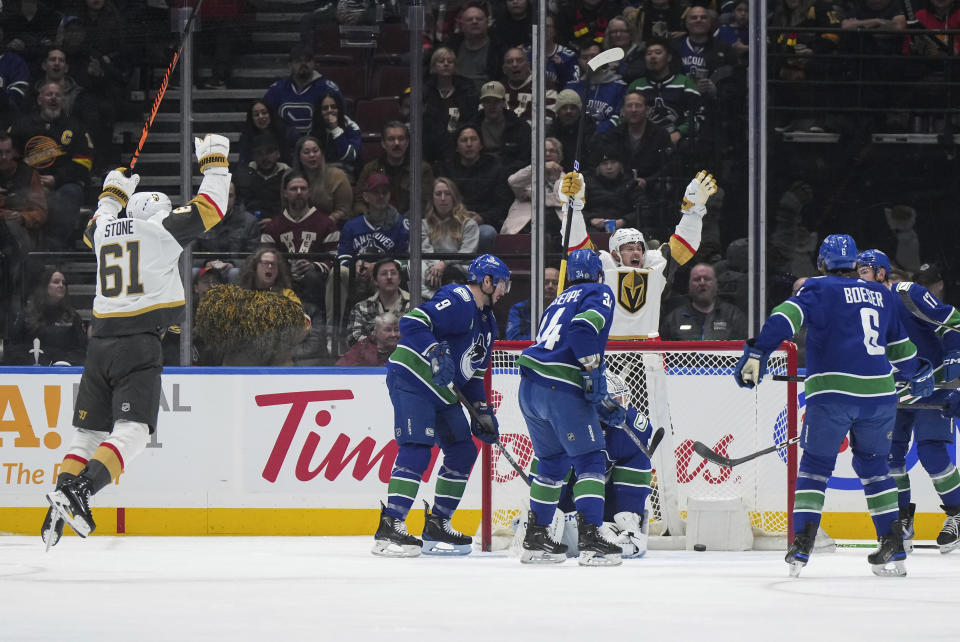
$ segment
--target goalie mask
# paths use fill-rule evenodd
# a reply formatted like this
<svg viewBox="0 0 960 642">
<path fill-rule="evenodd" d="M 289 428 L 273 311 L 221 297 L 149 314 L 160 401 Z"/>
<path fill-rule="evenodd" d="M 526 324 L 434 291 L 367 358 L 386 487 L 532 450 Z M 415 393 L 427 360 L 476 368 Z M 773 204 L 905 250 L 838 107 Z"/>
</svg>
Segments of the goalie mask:
<svg viewBox="0 0 960 642">
<path fill-rule="evenodd" d="M 169 198 L 166 194 L 159 192 L 137 192 L 130 197 L 126 209 L 127 217 L 140 220 L 147 220 L 158 214 L 166 215 L 172 211 L 172 204 Z"/>
<path fill-rule="evenodd" d="M 630 391 L 625 382 L 620 376 L 606 369 L 604 373 L 606 381 L 608 395 L 625 408 L 630 404 Z"/>
</svg>

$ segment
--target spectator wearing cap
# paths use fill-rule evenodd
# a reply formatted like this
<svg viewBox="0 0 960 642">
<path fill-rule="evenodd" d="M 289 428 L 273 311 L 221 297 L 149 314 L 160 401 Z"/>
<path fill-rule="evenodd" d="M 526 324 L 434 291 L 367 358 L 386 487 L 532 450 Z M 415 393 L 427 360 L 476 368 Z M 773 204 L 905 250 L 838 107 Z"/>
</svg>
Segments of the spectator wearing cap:
<svg viewBox="0 0 960 642">
<path fill-rule="evenodd" d="M 489 28 L 490 24 L 487 5 L 477 0 L 470 0 L 463 5 L 458 19 L 459 25 L 459 33 L 455 33 L 443 44 L 456 54 L 456 73 L 471 80 L 478 90 L 486 82 L 500 77 L 503 55 L 503 48 L 492 36 Z"/>
<path fill-rule="evenodd" d="M 482 253 L 493 249 L 497 231 L 502 225 L 513 198 L 502 166 L 497 158 L 484 152 L 484 147 L 478 125 L 464 125 L 459 131 L 456 138 L 456 155 L 452 161 L 442 164 L 436 168 L 436 175 L 449 177 L 456 183 L 467 209 L 473 212 L 474 219 L 480 227 L 480 242 L 478 251 Z"/>
<path fill-rule="evenodd" d="M 937 265 L 930 263 L 923 263 L 915 274 L 914 278 L 914 282 L 925 287 L 938 298 L 943 300 L 945 293 L 945 284 L 940 270 Z"/>
<path fill-rule="evenodd" d="M 372 367 L 385 366 L 390 355 L 396 347 L 400 337 L 398 316 L 391 311 L 387 311 L 375 317 L 373 329 L 369 335 L 356 342 L 336 363 L 337 366 L 360 367 Z"/>
<path fill-rule="evenodd" d="M 194 314 L 203 298 L 211 288 L 228 282 L 225 272 L 217 267 L 207 266 L 198 270 L 193 278 L 193 294 L 192 303 Z M 182 330 L 180 325 L 172 325 L 167 327 L 162 339 L 162 346 L 163 362 L 165 366 L 181 366 L 181 342 Z M 219 360 L 205 348 L 203 339 L 195 332 L 192 337 L 192 345 L 191 364 L 205 366 L 219 365 Z"/>
<path fill-rule="evenodd" d="M 410 310 L 410 294 L 400 288 L 401 276 L 401 267 L 398 261 L 388 257 L 376 262 L 373 268 L 372 275 L 376 290 L 374 294 L 358 303 L 351 309 L 347 325 L 347 342 L 351 346 L 370 334 L 374 326 L 374 319 L 386 312 L 391 312 L 399 318 Z"/>
<path fill-rule="evenodd" d="M 408 126 L 397 120 L 386 122 L 382 129 L 380 143 L 383 151 L 379 157 L 366 163 L 361 170 L 356 185 L 365 185 L 370 176 L 375 173 L 385 174 L 390 179 L 390 202 L 402 215 L 409 216 L 411 176 L 409 160 L 409 147 L 410 139 Z M 421 169 L 424 203 L 429 202 L 428 186 L 432 185 L 434 177 L 432 168 L 428 162 L 422 160 Z M 353 210 L 356 215 L 360 214 L 367 208 L 362 196 L 362 192 L 358 190 L 355 194 Z"/>
<path fill-rule="evenodd" d="M 424 159 L 432 163 L 449 159 L 454 148 L 453 137 L 461 125 L 473 121 L 477 114 L 479 103 L 479 89 L 471 80 L 456 73 L 456 55 L 453 50 L 447 47 L 438 47 L 431 55 L 428 74 L 424 83 L 423 111 Z"/>
<path fill-rule="evenodd" d="M 245 208 L 243 203 L 238 201 L 235 184 L 231 182 L 229 186 L 228 203 L 221 222 L 201 235 L 194 244 L 193 249 L 194 253 L 217 253 L 223 255 L 245 255 L 255 250 L 260 244 L 261 233 L 258 219 Z M 205 260 L 204 267 L 214 267 L 228 275 L 235 276 L 239 260 L 233 256 Z"/>
<path fill-rule="evenodd" d="M 551 125 L 546 128 L 547 136 L 555 138 L 561 142 L 564 152 L 563 167 L 566 172 L 573 171 L 573 162 L 578 159 L 583 165 L 583 159 L 576 158 L 578 136 L 582 103 L 579 93 L 571 89 L 564 89 L 558 93 L 555 105 L 556 117 Z M 595 134 L 596 126 L 592 119 L 584 119 L 583 126 L 583 147 L 585 147 Z"/>
<path fill-rule="evenodd" d="M 357 216 L 346 223 L 342 229 L 338 249 L 338 255 L 342 261 L 360 256 L 365 249 L 376 248 L 388 255 L 395 254 L 407 254 L 409 247 L 409 222 L 390 202 L 390 179 L 384 173 L 372 173 L 363 186 L 362 196 L 365 206 L 362 216 Z"/>
<path fill-rule="evenodd" d="M 591 141 L 590 147 L 594 149 L 614 149 L 623 161 L 625 173 L 634 177 L 638 186 L 648 197 L 659 190 L 661 177 L 666 173 L 668 156 L 672 148 L 669 135 L 665 129 L 648 120 L 648 108 L 645 95 L 638 90 L 630 90 L 624 97 L 623 106 L 613 129 L 595 136 Z"/>
<path fill-rule="evenodd" d="M 586 181 L 586 204 L 583 214 L 591 230 L 599 232 L 613 232 L 607 226 L 607 221 L 614 221 L 615 229 L 638 227 L 638 210 L 642 192 L 636 181 L 630 176 L 625 175 L 620 150 L 614 147 L 597 149 L 592 155 L 595 175 Z"/>
<path fill-rule="evenodd" d="M 288 129 L 295 135 L 301 136 L 308 133 L 313 122 L 314 108 L 321 95 L 327 92 L 341 93 L 339 87 L 332 81 L 324 77 L 315 70 L 314 52 L 312 48 L 299 45 L 292 48 L 289 58 L 290 72 L 289 77 L 275 81 L 264 94 L 263 101 L 273 114 L 280 114 Z"/>
<path fill-rule="evenodd" d="M 280 151 L 278 142 L 269 132 L 257 136 L 252 142 L 253 160 L 236 168 L 233 173 L 233 181 L 236 186 L 238 197 L 248 210 L 259 220 L 269 220 L 279 215 L 282 210 L 281 202 L 282 176 L 291 169 L 286 163 L 280 162 Z"/>
<path fill-rule="evenodd" d="M 531 129 L 528 123 L 506 107 L 504 85 L 497 81 L 488 81 L 481 89 L 481 110 L 477 118 L 477 123 L 480 131 L 485 152 L 497 158 L 504 170 L 509 174 L 530 162 L 531 137 Z"/>
<path fill-rule="evenodd" d="M 507 50 L 504 55 L 503 68 L 506 108 L 525 121 L 528 125 L 532 125 L 533 111 L 533 80 L 529 58 L 524 49 L 515 47 Z M 549 88 L 545 90 L 544 99 L 545 119 L 548 126 L 555 116 L 554 107 L 557 95 L 556 90 Z"/>
</svg>

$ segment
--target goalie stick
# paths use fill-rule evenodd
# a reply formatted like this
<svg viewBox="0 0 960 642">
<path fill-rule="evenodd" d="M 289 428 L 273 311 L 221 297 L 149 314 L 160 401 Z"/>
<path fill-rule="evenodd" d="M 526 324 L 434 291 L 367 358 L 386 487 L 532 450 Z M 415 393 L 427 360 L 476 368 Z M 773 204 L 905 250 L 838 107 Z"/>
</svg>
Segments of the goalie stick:
<svg viewBox="0 0 960 642">
<path fill-rule="evenodd" d="M 617 427 L 626 432 L 629 437 L 633 442 L 647 457 L 651 458 L 665 435 L 665 431 L 662 427 L 657 429 L 650 440 L 649 445 L 644 445 L 642 441 L 636 436 L 626 423 L 620 423 Z M 609 397 L 600 402 L 607 408 L 612 408 L 609 404 L 614 403 Z"/>
<path fill-rule="evenodd" d="M 760 450 L 745 456 L 737 458 L 732 458 L 721 455 L 712 450 L 709 446 L 697 440 L 693 444 L 694 451 L 699 455 L 706 460 L 724 467 L 732 468 L 738 465 L 752 460 L 766 454 L 781 450 L 799 442 L 800 438 L 799 435 L 786 441 Z"/>
<path fill-rule="evenodd" d="M 528 486 L 531 484 L 529 477 L 513 457 L 502 444 L 498 436 L 495 444 L 502 455 Z M 450 387 L 455 393 L 461 405 L 465 406 L 472 419 L 479 424 L 481 421 L 480 415 L 476 409 L 465 397 L 459 388 L 451 383 Z"/>
</svg>

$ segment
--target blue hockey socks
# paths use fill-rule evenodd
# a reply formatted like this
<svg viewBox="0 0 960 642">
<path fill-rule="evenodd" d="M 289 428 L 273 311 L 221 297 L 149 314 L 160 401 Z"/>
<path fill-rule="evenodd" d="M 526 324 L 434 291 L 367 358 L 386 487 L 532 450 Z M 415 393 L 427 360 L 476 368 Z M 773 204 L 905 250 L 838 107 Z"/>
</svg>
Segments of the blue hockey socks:
<svg viewBox="0 0 960 642">
<path fill-rule="evenodd" d="M 950 459 L 947 448 L 950 444 L 940 441 L 918 443 L 918 453 L 920 461 L 932 480 L 935 490 L 940 495 L 943 505 L 952 506 L 960 505 L 960 473 Z"/>
<path fill-rule="evenodd" d="M 860 455 L 854 450 L 852 464 L 854 470 L 860 478 L 866 499 L 868 510 L 874 523 L 878 539 L 889 535 L 893 524 L 899 517 L 898 492 L 896 483 L 890 474 L 885 458 L 875 455 L 867 457 Z"/>
<path fill-rule="evenodd" d="M 431 447 L 423 444 L 402 444 L 399 448 L 387 491 L 388 495 L 386 509 L 386 513 L 394 518 L 404 520 L 412 505 L 417 495 L 423 474 L 429 464 L 431 455 Z"/>
<path fill-rule="evenodd" d="M 805 533 L 806 524 L 811 523 L 818 527 L 820 522 L 827 484 L 835 464 L 835 458 L 824 457 L 804 452 L 801 458 L 794 497 L 794 517 L 793 528 L 795 534 Z M 812 532 L 817 532 L 815 527 Z"/>
<path fill-rule="evenodd" d="M 574 502 L 578 512 L 582 514 L 587 522 L 598 526 L 602 524 L 604 507 L 605 491 L 605 470 L 606 464 L 604 455 L 600 450 L 589 453 L 582 454 L 573 458 L 573 464 L 577 479 L 573 488 Z"/>
<path fill-rule="evenodd" d="M 456 510 L 462 498 L 471 471 L 477 456 L 477 449 L 472 438 L 442 447 L 444 459 L 436 481 L 434 505 L 431 512 L 445 518 L 450 518 Z"/>
</svg>

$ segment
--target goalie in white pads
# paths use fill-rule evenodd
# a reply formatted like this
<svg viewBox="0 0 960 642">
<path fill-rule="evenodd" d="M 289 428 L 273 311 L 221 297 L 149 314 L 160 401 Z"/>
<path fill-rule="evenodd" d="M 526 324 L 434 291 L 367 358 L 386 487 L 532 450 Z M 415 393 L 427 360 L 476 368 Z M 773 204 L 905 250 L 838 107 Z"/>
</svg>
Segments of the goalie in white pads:
<svg viewBox="0 0 960 642">
<path fill-rule="evenodd" d="M 625 420 L 625 410 L 607 396 L 603 360 L 613 305 L 612 291 L 603 282 L 601 262 L 593 250 L 581 249 L 570 254 L 567 265 L 571 285 L 550 304 L 541 317 L 535 344 L 525 349 L 516 362 L 520 369 L 519 402 L 538 462 L 536 474 L 531 478 L 529 511 L 521 559 L 523 563 L 553 563 L 566 561 L 566 547 L 549 536 L 549 531 L 568 472 L 572 467 L 576 476 L 573 491 L 578 520 L 580 564 L 590 566 L 621 564 L 621 547 L 603 537 L 600 531 L 604 510 L 606 460 L 603 454 L 605 443 L 601 420 L 618 425 Z"/>
<path fill-rule="evenodd" d="M 89 504 L 91 496 L 115 480 L 134 457 L 143 451 L 156 426 L 160 404 L 162 359 L 161 334 L 168 326 L 180 323 L 184 309 L 184 293 L 178 264 L 183 247 L 220 222 L 227 205 L 231 176 L 228 170 L 229 139 L 210 134 L 202 140 L 195 138 L 195 148 L 203 178 L 197 196 L 185 206 L 171 210 L 169 197 L 155 192 L 133 194 L 140 179 L 136 174 L 126 177 L 122 167 L 107 174 L 95 214 L 85 230 L 84 241 L 97 253 L 97 285 L 93 308 L 92 335 L 75 405 L 73 424 L 78 430 L 61 466 L 55 490 L 46 496 L 50 506 L 40 531 L 48 549 L 60 539 L 65 521 L 82 538 L 96 530 Z M 125 206 L 128 215 L 118 218 Z"/>
<path fill-rule="evenodd" d="M 701 240 L 702 220 L 707 211 L 706 203 L 717 190 L 716 180 L 703 169 L 687 186 L 681 206 L 681 219 L 668 243 L 655 250 L 647 250 L 643 233 L 633 228 L 623 228 L 614 232 L 609 239 L 609 252 L 600 251 L 606 283 L 613 290 L 617 303 L 609 336 L 610 340 L 636 340 L 658 338 L 661 297 L 677 267 L 687 263 L 697 252 Z M 585 204 L 583 175 L 571 171 L 558 183 L 558 198 L 573 207 L 569 251 L 590 246 L 582 213 Z"/>
<path fill-rule="evenodd" d="M 630 430 L 646 447 L 653 432 L 646 416 L 630 406 L 630 391 L 621 377 L 607 370 L 605 374 L 608 395 L 626 409 L 626 422 L 623 427 L 610 424 L 601 419 L 605 439 L 606 477 L 604 520 L 601 530 L 605 538 L 622 547 L 624 558 L 642 558 L 647 550 L 649 516 L 646 512 L 646 503 L 651 491 L 652 467 L 650 459 L 633 441 L 625 431 Z M 578 537 L 572 480 L 568 479 L 557 508 L 565 513 L 561 542 L 568 546 L 567 556 L 578 555 Z"/>
</svg>

